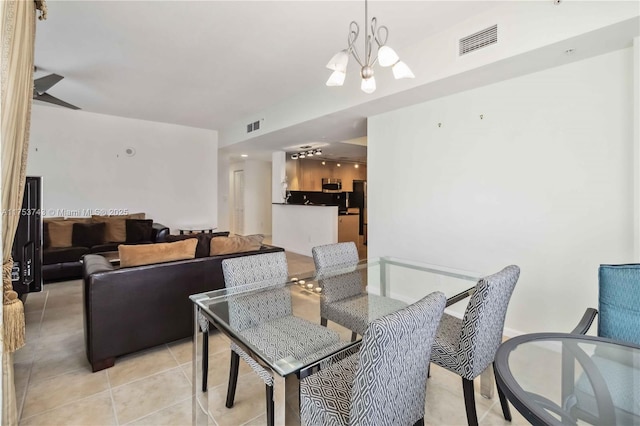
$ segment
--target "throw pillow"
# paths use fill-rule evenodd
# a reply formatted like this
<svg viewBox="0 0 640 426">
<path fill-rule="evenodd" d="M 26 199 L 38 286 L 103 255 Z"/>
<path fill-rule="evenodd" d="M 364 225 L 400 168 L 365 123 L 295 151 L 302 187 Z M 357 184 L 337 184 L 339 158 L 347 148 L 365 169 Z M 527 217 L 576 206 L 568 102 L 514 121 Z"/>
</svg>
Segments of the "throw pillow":
<svg viewBox="0 0 640 426">
<path fill-rule="evenodd" d="M 109 242 L 126 242 L 126 219 L 145 219 L 145 213 L 134 213 L 134 214 L 111 216 L 92 215 L 92 220 L 95 222 L 106 222 L 105 240 Z"/>
<path fill-rule="evenodd" d="M 91 217 L 93 221 L 99 223 L 105 223 L 105 241 L 110 242 L 126 242 L 126 224 L 125 222 L 126 218 L 122 216 L 99 216 L 95 215 Z"/>
<path fill-rule="evenodd" d="M 43 249 L 50 247 L 51 243 L 48 226 L 49 222 L 43 221 L 42 226 L 42 237 Z"/>
<path fill-rule="evenodd" d="M 181 260 L 192 259 L 195 257 L 195 251 L 198 240 L 192 239 L 169 243 L 144 244 L 140 245 L 126 245 L 122 244 L 118 246 L 121 267 L 129 267 Z"/>
<path fill-rule="evenodd" d="M 210 248 L 210 256 L 237 253 L 258 250 L 260 249 L 264 236 L 260 234 L 255 234 L 257 235 L 222 237 L 215 237 L 211 239 Z"/>
<path fill-rule="evenodd" d="M 92 247 L 104 243 L 105 223 L 95 223 L 89 224 L 79 223 L 73 223 L 72 232 L 72 242 L 73 246 L 82 247 Z"/>
<path fill-rule="evenodd" d="M 218 232 L 216 233 L 203 233 L 180 235 L 170 235 L 166 237 L 166 241 L 169 242 L 180 241 L 188 239 L 197 239 L 198 243 L 197 244 L 195 256 L 197 258 L 208 257 L 210 254 L 210 242 L 212 238 L 220 236 L 228 236 L 229 232 Z"/>
<path fill-rule="evenodd" d="M 74 222 L 70 221 L 48 221 L 48 227 L 50 242 L 50 247 L 57 248 L 72 247 L 72 238 L 73 228 Z"/>
<path fill-rule="evenodd" d="M 135 243 L 151 241 L 152 230 L 153 220 L 139 219 L 125 219 L 126 235 L 126 243 Z"/>
</svg>

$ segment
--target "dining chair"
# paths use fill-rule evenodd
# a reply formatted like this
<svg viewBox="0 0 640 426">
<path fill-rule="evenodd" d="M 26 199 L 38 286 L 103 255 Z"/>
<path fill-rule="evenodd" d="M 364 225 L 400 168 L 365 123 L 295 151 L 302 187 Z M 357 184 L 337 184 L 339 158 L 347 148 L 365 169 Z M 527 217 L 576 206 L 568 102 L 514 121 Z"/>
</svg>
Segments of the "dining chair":
<svg viewBox="0 0 640 426">
<path fill-rule="evenodd" d="M 469 301 L 462 319 L 444 313 L 431 353 L 431 362 L 461 376 L 468 424 L 473 426 L 478 424 L 475 402 L 473 380 L 481 374 L 494 360 L 496 351 L 502 340 L 505 317 L 509 301 L 520 273 L 519 266 L 511 265 L 497 273 L 480 279 Z M 504 418 L 510 422 L 511 416 L 507 401 L 501 389 L 497 386 Z"/>
<path fill-rule="evenodd" d="M 640 345 L 640 264 L 624 264 L 616 265 L 604 264 L 599 266 L 598 277 L 598 309 L 588 307 L 579 323 L 571 333 L 578 334 L 586 334 L 597 315 L 597 336 L 633 344 Z M 633 367 L 638 361 L 616 356 L 614 360 L 606 351 L 595 350 L 588 360 L 601 369 L 606 369 L 609 373 L 604 381 L 609 393 L 612 408 L 608 414 L 615 417 L 617 424 L 635 424 L 640 414 L 640 406 L 637 399 L 639 372 Z M 565 351 L 562 358 L 564 369 L 568 373 L 563 375 L 562 390 L 563 409 L 576 419 L 580 418 L 593 423 L 602 423 L 604 409 L 599 406 L 593 392 L 592 378 L 584 372 L 575 381 L 573 373 L 573 357 L 570 351 Z"/>
<path fill-rule="evenodd" d="M 332 346 L 339 341 L 339 333 L 292 315 L 291 292 L 283 285 L 287 282 L 288 270 L 285 252 L 277 252 L 258 255 L 237 257 L 223 260 L 222 267 L 226 287 L 230 288 L 253 283 L 253 289 L 272 288 L 272 291 L 238 297 L 229 303 L 230 323 L 249 341 L 257 348 L 276 359 L 292 356 L 301 359 L 314 350 Z M 239 367 L 240 357 L 254 370 L 264 382 L 266 387 L 266 405 L 267 425 L 274 425 L 273 378 L 272 373 L 263 367 L 236 343 L 231 342 L 231 357 L 229 381 L 225 407 L 231 408 L 234 403 Z"/>
<path fill-rule="evenodd" d="M 301 423 L 306 426 L 343 425 L 392 425 L 405 426 L 424 424 L 425 399 L 428 363 L 435 334 L 446 304 L 446 296 L 440 292 L 435 292 L 402 309 L 379 318 L 370 323 L 363 336 L 360 351 L 300 380 L 300 397 Z"/>
<path fill-rule="evenodd" d="M 359 262 L 359 257 L 356 245 L 354 242 L 345 242 L 312 247 L 312 254 L 316 270 L 319 271 L 329 268 L 344 266 L 350 266 L 355 265 Z"/>
<path fill-rule="evenodd" d="M 572 332 L 585 335 L 597 315 L 598 319 L 597 336 L 623 341 L 640 345 L 640 264 L 624 264 L 622 265 L 600 265 L 598 275 L 599 286 L 598 309 L 588 308 L 579 323 Z"/>
<path fill-rule="evenodd" d="M 318 280 L 323 290 L 320 306 L 321 324 L 326 327 L 328 319 L 351 330 L 352 330 L 352 341 L 356 340 L 357 334 L 363 335 L 368 325 L 372 320 L 407 306 L 407 303 L 389 298 L 367 293 L 363 287 L 361 271 L 355 269 L 359 261 L 356 245 L 352 242 L 347 242 L 313 247 L 312 252 Z M 336 274 L 330 273 L 337 270 L 341 270 Z M 355 270 L 350 271 L 351 266 Z"/>
</svg>

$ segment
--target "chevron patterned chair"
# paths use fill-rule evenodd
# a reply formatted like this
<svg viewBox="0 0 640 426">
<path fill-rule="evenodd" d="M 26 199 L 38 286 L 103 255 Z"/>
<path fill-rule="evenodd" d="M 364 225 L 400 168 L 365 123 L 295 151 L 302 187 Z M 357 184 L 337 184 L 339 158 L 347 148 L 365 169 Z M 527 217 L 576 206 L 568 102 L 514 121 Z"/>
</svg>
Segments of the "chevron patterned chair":
<svg viewBox="0 0 640 426">
<path fill-rule="evenodd" d="M 351 267 L 357 265 L 359 260 L 356 244 L 352 242 L 347 242 L 313 247 L 312 252 L 318 279 L 323 288 L 323 294 L 320 305 L 321 313 L 321 324 L 326 326 L 328 319 L 351 330 L 352 330 L 352 340 L 356 340 L 357 334 L 363 335 L 370 321 L 407 306 L 406 303 L 389 298 L 366 293 L 363 289 L 361 271 L 344 272 L 334 276 L 327 273 L 332 270 Z"/>
<path fill-rule="evenodd" d="M 446 303 L 446 298 L 442 292 L 436 292 L 407 307 L 372 321 L 364 334 L 360 351 L 300 381 L 300 398 L 301 424 L 308 426 L 341 425 L 384 425 L 405 426 L 424 424 L 425 399 L 428 362 L 435 334 Z"/>
<path fill-rule="evenodd" d="M 277 252 L 258 255 L 232 258 L 223 260 L 222 265 L 226 288 L 258 283 L 257 287 L 282 287 L 279 291 L 272 291 L 241 297 L 229 303 L 229 322 L 237 329 L 256 347 L 276 359 L 293 356 L 301 360 L 308 354 L 302 351 L 314 351 L 333 347 L 339 340 L 338 333 L 292 315 L 291 295 L 289 290 L 283 286 L 288 277 L 288 268 L 285 252 Z M 273 377 L 270 372 L 261 366 L 248 354 L 236 344 L 231 342 L 231 363 L 226 405 L 230 409 L 234 403 L 239 367 L 240 357 L 256 372 L 265 383 L 266 391 L 267 424 L 271 426 L 274 422 L 273 385 Z M 299 340 L 304 340 L 304 344 L 296 344 Z"/>
<path fill-rule="evenodd" d="M 444 314 L 436 336 L 431 356 L 432 362 L 462 377 L 464 395 L 468 425 L 473 426 L 478 424 L 475 403 L 473 380 L 483 372 L 494 360 L 495 354 L 502 340 L 505 317 L 509 301 L 520 273 L 519 266 L 511 265 L 496 274 L 482 278 L 477 284 L 468 304 L 462 320 L 447 314 Z M 502 391 L 498 386 L 498 392 L 504 417 L 510 422 L 511 416 L 508 404 Z"/>
</svg>

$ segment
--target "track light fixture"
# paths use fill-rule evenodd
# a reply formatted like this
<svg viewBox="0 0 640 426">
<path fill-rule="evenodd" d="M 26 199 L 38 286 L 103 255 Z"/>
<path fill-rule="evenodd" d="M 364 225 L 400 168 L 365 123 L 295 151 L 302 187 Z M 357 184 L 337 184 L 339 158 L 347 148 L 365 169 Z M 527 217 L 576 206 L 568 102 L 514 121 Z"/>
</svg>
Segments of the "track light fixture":
<svg viewBox="0 0 640 426">
<path fill-rule="evenodd" d="M 303 159 L 307 157 L 313 157 L 314 155 L 318 156 L 323 154 L 321 149 L 312 149 L 314 150 L 303 151 L 296 153 L 291 154 L 291 159 L 295 160 L 301 158 L 299 159 Z"/>
</svg>

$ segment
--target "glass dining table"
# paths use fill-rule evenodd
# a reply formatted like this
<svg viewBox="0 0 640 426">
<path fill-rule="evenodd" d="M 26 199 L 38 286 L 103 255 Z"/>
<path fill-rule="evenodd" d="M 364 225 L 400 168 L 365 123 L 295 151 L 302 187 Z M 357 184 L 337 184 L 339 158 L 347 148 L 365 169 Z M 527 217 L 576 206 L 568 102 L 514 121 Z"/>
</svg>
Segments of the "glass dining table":
<svg viewBox="0 0 640 426">
<path fill-rule="evenodd" d="M 585 424 L 609 426 L 614 425 L 640 425 L 640 346 L 600 337 L 565 333 L 536 333 L 518 336 L 503 343 L 498 350 L 495 359 L 496 376 L 501 387 L 508 399 L 531 424 L 554 426 Z"/>
<path fill-rule="evenodd" d="M 478 273 L 388 257 L 359 262 L 351 267 L 308 272 L 277 282 L 258 283 L 189 296 L 194 305 L 193 369 L 192 392 L 193 424 L 202 425 L 216 424 L 210 412 L 206 381 L 209 349 L 208 330 L 212 326 L 250 355 L 256 362 L 273 376 L 274 416 L 276 425 L 299 424 L 299 380 L 320 369 L 333 359 L 339 359 L 358 350 L 362 335 L 370 321 L 404 307 L 435 291 L 442 291 L 447 297 L 448 312 L 461 317 L 464 312 L 465 304 L 454 305 L 470 296 L 482 275 Z M 488 372 L 482 376 L 483 395 L 490 398 L 493 388 L 493 375 Z"/>
</svg>

